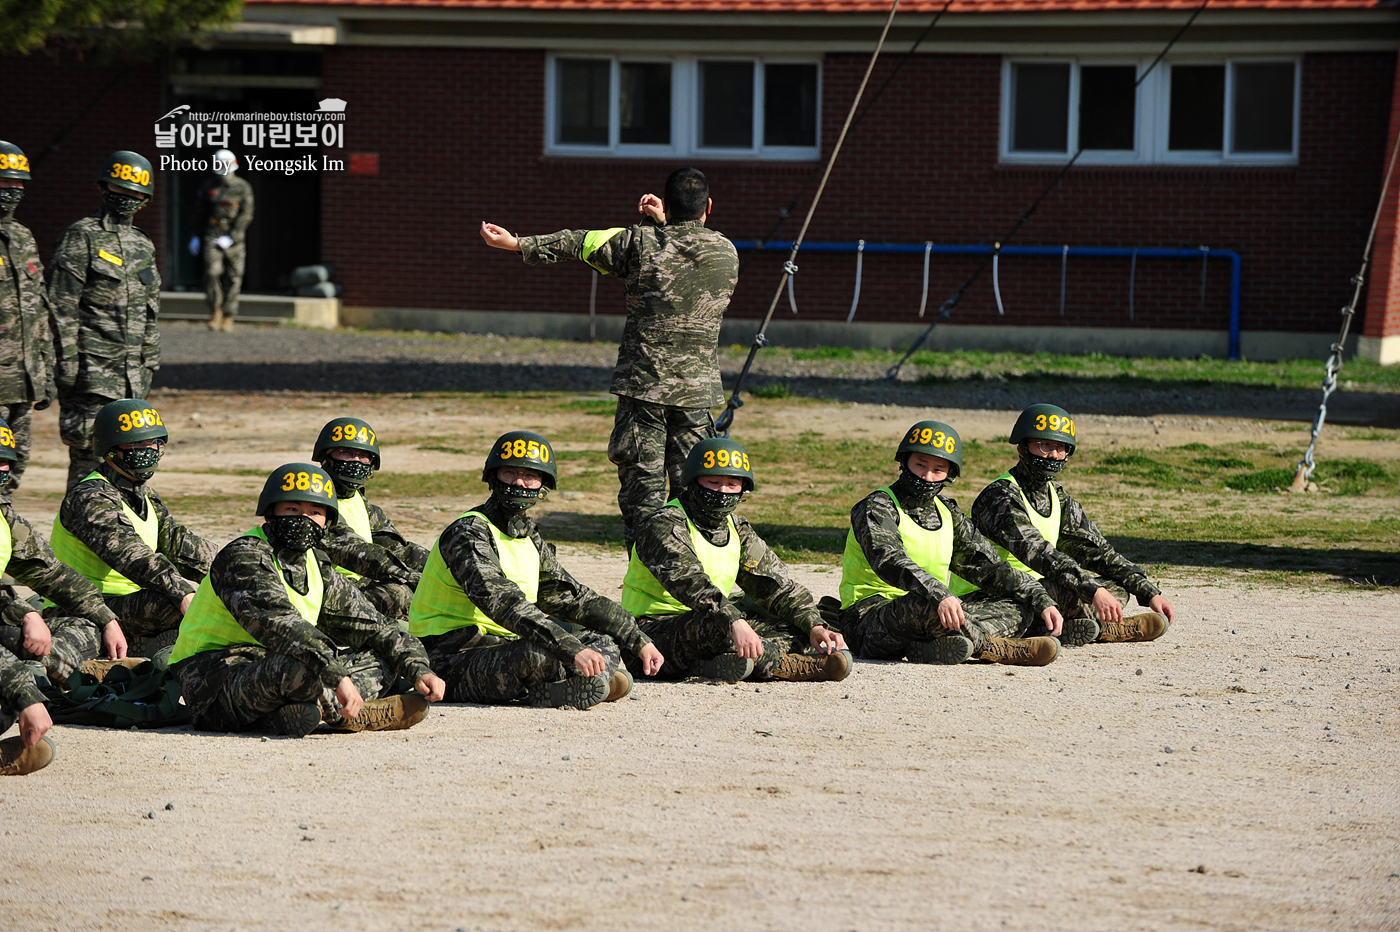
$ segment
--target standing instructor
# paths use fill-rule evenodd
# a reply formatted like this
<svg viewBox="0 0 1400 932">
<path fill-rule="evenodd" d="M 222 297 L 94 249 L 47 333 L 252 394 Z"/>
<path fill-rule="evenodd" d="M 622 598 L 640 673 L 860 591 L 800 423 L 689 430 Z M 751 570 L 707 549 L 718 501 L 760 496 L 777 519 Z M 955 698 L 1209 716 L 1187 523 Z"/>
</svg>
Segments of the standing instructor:
<svg viewBox="0 0 1400 932">
<path fill-rule="evenodd" d="M 629 549 L 643 520 L 681 491 L 680 472 L 691 449 L 698 441 L 715 435 L 710 409 L 724 402 L 717 348 L 721 322 L 738 279 L 738 256 L 730 240 L 704 226 L 712 207 L 705 174 L 694 168 L 679 168 L 668 177 L 662 200 L 648 193 L 642 197 L 637 210 L 647 218 L 632 227 L 597 230 L 568 230 L 546 235 L 517 237 L 499 226 L 483 222 L 480 234 L 490 246 L 520 252 L 528 265 L 578 259 L 601 273 L 617 275 L 625 282 L 627 319 L 610 390 L 618 398 L 615 425 L 608 447 L 609 459 L 617 466 L 620 483 L 618 499 L 624 525 L 624 540 Z"/>
</svg>

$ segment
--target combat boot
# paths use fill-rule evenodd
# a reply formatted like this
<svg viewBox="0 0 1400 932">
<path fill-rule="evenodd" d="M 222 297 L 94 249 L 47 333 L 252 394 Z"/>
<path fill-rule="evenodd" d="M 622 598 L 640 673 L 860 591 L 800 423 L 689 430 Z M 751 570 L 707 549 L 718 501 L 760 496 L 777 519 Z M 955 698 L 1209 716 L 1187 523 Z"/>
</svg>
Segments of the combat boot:
<svg viewBox="0 0 1400 932">
<path fill-rule="evenodd" d="M 80 666 L 81 673 L 93 676 L 99 682 L 105 682 L 106 677 L 112 669 L 119 667 L 125 667 L 129 669 L 134 669 L 143 663 L 147 662 L 147 658 L 143 657 L 129 657 L 111 660 L 94 659 L 83 661 Z"/>
<path fill-rule="evenodd" d="M 214 307 L 211 311 L 211 315 L 207 325 L 209 330 L 216 331 L 223 329 L 223 321 L 224 317 L 222 308 L 218 307 Z"/>
<path fill-rule="evenodd" d="M 1135 642 L 1152 641 L 1162 636 L 1168 630 L 1168 621 L 1163 615 L 1153 612 L 1149 612 L 1129 617 L 1124 617 L 1122 621 L 1104 623 L 1097 639 L 1102 642 Z"/>
<path fill-rule="evenodd" d="M 625 668 L 619 667 L 609 681 L 609 691 L 604 701 L 616 701 L 629 695 L 633 685 L 633 679 L 631 675 Z"/>
<path fill-rule="evenodd" d="M 275 733 L 291 737 L 300 738 L 310 734 L 321 724 L 322 716 L 319 706 L 314 703 L 293 703 L 282 706 L 268 716 L 268 723 Z"/>
<path fill-rule="evenodd" d="M 354 719 L 347 721 L 343 719 L 331 726 L 333 730 L 354 732 L 367 731 L 400 730 L 409 728 L 421 721 L 426 715 L 429 703 L 422 695 L 414 692 L 365 701 Z"/>
<path fill-rule="evenodd" d="M 774 679 L 789 681 L 840 681 L 848 676 L 853 666 L 853 660 L 849 650 L 838 650 L 827 654 L 783 653 L 768 674 Z"/>
<path fill-rule="evenodd" d="M 529 704 L 536 707 L 571 708 L 586 710 L 603 701 L 608 697 L 610 690 L 610 678 L 605 674 L 598 674 L 590 677 L 570 676 L 563 680 L 541 685 L 531 689 L 527 697 Z"/>
<path fill-rule="evenodd" d="M 1027 638 L 1003 638 L 987 637 L 978 658 L 1008 665 L 1043 666 L 1053 662 L 1059 654 L 1060 642 L 1052 637 L 1042 636 Z"/>
<path fill-rule="evenodd" d="M 235 315 L 225 314 L 220 324 L 220 330 L 224 332 L 234 332 Z"/>
<path fill-rule="evenodd" d="M 55 747 L 47 736 L 31 747 L 25 749 L 22 739 L 17 736 L 0 741 L 0 776 L 24 776 L 42 769 L 51 763 L 55 755 Z"/>
<path fill-rule="evenodd" d="M 914 642 L 907 656 L 910 661 L 929 664 L 950 665 L 959 664 L 969 660 L 973 653 L 973 644 L 971 640 L 961 635 L 951 635 L 927 641 Z"/>
<path fill-rule="evenodd" d="M 1066 647 L 1077 647 L 1092 643 L 1100 638 L 1100 624 L 1090 616 L 1064 619 L 1061 636 L 1057 639 Z"/>
<path fill-rule="evenodd" d="M 737 683 L 751 675 L 755 666 L 755 660 L 740 657 L 735 653 L 723 653 L 707 659 L 695 665 L 690 672 L 695 677 L 729 683 Z"/>
</svg>

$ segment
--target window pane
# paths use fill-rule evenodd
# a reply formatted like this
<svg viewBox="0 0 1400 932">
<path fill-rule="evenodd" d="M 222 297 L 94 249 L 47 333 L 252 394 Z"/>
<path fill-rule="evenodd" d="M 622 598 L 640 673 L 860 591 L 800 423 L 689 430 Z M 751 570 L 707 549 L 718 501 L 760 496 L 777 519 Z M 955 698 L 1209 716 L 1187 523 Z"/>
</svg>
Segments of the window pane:
<svg viewBox="0 0 1400 932">
<path fill-rule="evenodd" d="M 1225 67 L 1221 65 L 1193 66 L 1175 66 L 1171 67 L 1169 135 L 1169 150 L 1203 150 L 1218 151 L 1223 149 Z"/>
<path fill-rule="evenodd" d="M 669 145 L 671 140 L 671 87 L 672 67 L 670 63 L 625 63 L 621 64 L 621 80 L 619 106 L 620 120 L 620 141 L 624 143 Z"/>
<path fill-rule="evenodd" d="M 608 60 L 584 59 L 556 59 L 558 115 L 558 143 L 609 145 L 609 90 L 611 64 Z"/>
<path fill-rule="evenodd" d="M 1136 66 L 1081 66 L 1080 77 L 1079 129 L 1079 146 L 1087 150 L 1133 150 L 1135 146 L 1135 130 Z"/>
<path fill-rule="evenodd" d="M 1067 146 L 1070 66 L 1066 64 L 1014 64 L 1012 78 L 1012 151 L 1035 151 L 1066 152 Z"/>
<path fill-rule="evenodd" d="M 763 144 L 767 146 L 815 146 L 817 118 L 817 66 L 813 64 L 765 65 L 764 122 Z"/>
<path fill-rule="evenodd" d="M 749 61 L 736 62 L 723 61 L 719 62 L 701 62 L 701 147 L 753 148 L 753 96 L 754 64 Z"/>
<path fill-rule="evenodd" d="M 1293 149 L 1294 63 L 1235 64 L 1235 85 L 1233 151 L 1257 153 L 1291 153 Z"/>
</svg>

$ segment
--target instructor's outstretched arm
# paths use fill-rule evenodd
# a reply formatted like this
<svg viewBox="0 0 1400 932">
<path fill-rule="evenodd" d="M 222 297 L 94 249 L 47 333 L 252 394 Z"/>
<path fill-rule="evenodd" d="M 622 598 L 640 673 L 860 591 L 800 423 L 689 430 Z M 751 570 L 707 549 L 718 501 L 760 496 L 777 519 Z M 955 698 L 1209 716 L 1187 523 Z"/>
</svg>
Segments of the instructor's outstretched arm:
<svg viewBox="0 0 1400 932">
<path fill-rule="evenodd" d="M 520 252 L 520 247 L 518 238 L 507 230 L 494 224 L 483 221 L 480 230 L 480 234 L 487 244 L 493 247 L 506 250 Z"/>
</svg>

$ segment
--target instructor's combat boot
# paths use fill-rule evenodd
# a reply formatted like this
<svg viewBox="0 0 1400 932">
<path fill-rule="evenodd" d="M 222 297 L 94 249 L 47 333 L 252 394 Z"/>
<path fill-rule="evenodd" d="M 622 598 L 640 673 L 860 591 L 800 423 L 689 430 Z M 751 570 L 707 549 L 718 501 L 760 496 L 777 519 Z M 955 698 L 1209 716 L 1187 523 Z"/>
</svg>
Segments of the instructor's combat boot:
<svg viewBox="0 0 1400 932">
<path fill-rule="evenodd" d="M 224 332 L 233 332 L 234 330 L 235 316 L 231 314 L 225 314 L 220 325 L 220 329 Z"/>
<path fill-rule="evenodd" d="M 280 707 L 268 716 L 267 723 L 275 733 L 296 738 L 304 737 L 312 733 L 321 724 L 322 716 L 319 706 L 314 703 L 292 703 Z"/>
<path fill-rule="evenodd" d="M 1131 642 L 1152 641 L 1162 636 L 1168 630 L 1168 621 L 1163 615 L 1153 612 L 1126 617 L 1120 622 L 1108 622 L 1103 624 L 1098 640 L 1102 642 Z"/>
<path fill-rule="evenodd" d="M 826 654 L 784 653 L 768 674 L 774 679 L 792 681 L 840 681 L 848 676 L 853 666 L 852 654 L 847 650 L 839 650 Z"/>
<path fill-rule="evenodd" d="M 609 682 L 609 690 L 604 701 L 617 701 L 629 695 L 633 685 L 633 679 L 630 673 L 623 667 L 619 667 L 617 671 L 613 674 Z"/>
<path fill-rule="evenodd" d="M 22 739 L 18 736 L 0 741 L 0 776 L 22 776 L 41 770 L 51 762 L 55 755 L 55 748 L 49 738 L 45 737 L 31 747 L 25 749 Z"/>
<path fill-rule="evenodd" d="M 906 657 L 913 662 L 944 665 L 955 665 L 967 661 L 973 654 L 973 644 L 971 640 L 961 635 L 951 635 L 927 641 L 914 642 Z"/>
<path fill-rule="evenodd" d="M 429 704 L 426 698 L 416 692 L 365 701 L 354 719 L 347 721 L 343 719 L 331 726 L 333 730 L 355 732 L 366 731 L 401 730 L 409 728 L 421 721 L 426 715 Z"/>
<path fill-rule="evenodd" d="M 1064 619 L 1061 636 L 1058 638 L 1064 647 L 1077 647 L 1092 643 L 1100 638 L 1100 624 L 1094 619 L 1087 616 Z"/>
<path fill-rule="evenodd" d="M 214 307 L 211 311 L 211 315 L 207 325 L 209 330 L 214 331 L 218 331 L 222 329 L 224 315 L 221 307 Z"/>
<path fill-rule="evenodd" d="M 751 675 L 755 666 L 755 660 L 738 657 L 737 653 L 729 652 L 720 654 L 702 661 L 694 666 L 689 673 L 695 677 L 729 683 L 738 683 Z"/>
<path fill-rule="evenodd" d="M 590 677 L 571 676 L 561 680 L 531 688 L 527 700 L 531 706 L 561 708 L 565 707 L 586 710 L 605 700 L 610 692 L 610 678 L 605 674 L 598 674 Z"/>
<path fill-rule="evenodd" d="M 1043 666 L 1055 661 L 1060 649 L 1060 642 L 1053 637 L 1041 636 L 1028 638 L 999 638 L 989 637 L 985 639 L 978 658 L 1004 664 L 1031 666 Z"/>
</svg>

